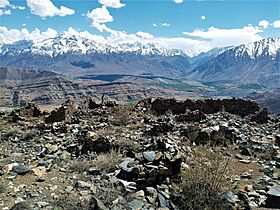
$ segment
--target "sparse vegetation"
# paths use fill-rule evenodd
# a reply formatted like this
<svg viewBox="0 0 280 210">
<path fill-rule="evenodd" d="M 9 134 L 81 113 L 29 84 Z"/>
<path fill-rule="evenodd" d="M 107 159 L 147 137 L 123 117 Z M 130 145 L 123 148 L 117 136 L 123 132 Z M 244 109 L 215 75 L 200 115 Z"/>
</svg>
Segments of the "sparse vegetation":
<svg viewBox="0 0 280 210">
<path fill-rule="evenodd" d="M 122 107 L 120 108 L 119 108 L 115 111 L 112 113 L 112 115 L 114 119 L 114 124 L 119 125 L 127 125 L 129 121 L 130 117 L 130 110 L 128 108 Z"/>
<path fill-rule="evenodd" d="M 81 173 L 87 171 L 88 171 L 89 168 L 93 166 L 92 161 L 88 160 L 77 160 L 73 161 L 71 164 L 70 162 L 69 170 L 72 171 L 78 172 Z"/>
<path fill-rule="evenodd" d="M 23 133 L 21 138 L 26 141 L 31 140 L 36 137 L 37 133 L 35 130 L 27 130 L 27 131 Z"/>
<path fill-rule="evenodd" d="M 10 127 L 9 129 L 3 132 L 4 133 L 0 135 L 1 139 L 0 137 L 0 140 L 9 140 L 7 139 L 12 138 L 19 137 L 20 136 L 22 132 L 19 128 L 15 127 Z"/>
<path fill-rule="evenodd" d="M 89 168 L 94 167 L 104 173 L 108 173 L 115 170 L 116 168 L 116 167 L 121 161 L 123 156 L 119 151 L 111 150 L 111 151 L 107 153 L 103 153 L 98 155 L 93 155 L 96 156 L 92 159 L 88 160 L 83 160 L 78 159 L 72 162 L 69 166 L 69 170 L 72 171 L 79 172 L 81 173 L 89 170 Z"/>
<path fill-rule="evenodd" d="M 120 196 L 122 196 L 122 193 L 119 191 L 115 189 L 110 187 L 105 187 L 107 188 L 98 188 L 96 194 L 99 200 L 103 202 L 103 204 L 107 207 L 111 207 L 113 203 L 113 201 L 114 201 Z"/>
<path fill-rule="evenodd" d="M 216 151 L 212 151 L 202 146 L 200 146 L 195 149 L 193 154 L 190 159 L 186 160 L 188 164 L 188 168 L 182 171 L 182 183 L 180 187 L 181 190 L 179 198 L 175 199 L 175 201 L 181 209 L 208 209 L 223 210 L 228 209 L 228 205 L 223 198 L 222 194 L 227 190 L 229 183 L 226 176 L 228 171 L 229 159 L 225 159 L 223 155 Z"/>
<path fill-rule="evenodd" d="M 116 141 L 116 146 L 120 149 L 136 149 L 140 147 L 140 145 L 132 139 L 128 138 L 118 138 Z"/>
<path fill-rule="evenodd" d="M 2 183 L 0 183 L 0 193 L 4 193 L 5 191 L 6 186 Z"/>
<path fill-rule="evenodd" d="M 121 161 L 123 156 L 119 151 L 112 151 L 108 153 L 104 153 L 97 156 L 96 159 L 93 160 L 93 166 L 94 166 L 102 171 L 102 172 L 107 173 L 112 172 Z"/>
<path fill-rule="evenodd" d="M 79 199 L 78 196 L 68 195 L 64 195 L 53 201 L 52 202 L 55 208 L 55 210 L 65 210 L 63 209 L 72 210 L 87 210 L 88 208 L 88 202 L 86 202 L 82 203 Z"/>
</svg>

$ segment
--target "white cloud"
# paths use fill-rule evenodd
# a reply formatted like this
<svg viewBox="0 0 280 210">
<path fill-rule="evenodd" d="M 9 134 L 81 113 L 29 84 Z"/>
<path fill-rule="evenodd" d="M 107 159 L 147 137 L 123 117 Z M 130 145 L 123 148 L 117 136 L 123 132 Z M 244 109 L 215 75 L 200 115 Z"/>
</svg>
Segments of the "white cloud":
<svg viewBox="0 0 280 210">
<path fill-rule="evenodd" d="M 151 24 L 155 27 L 159 26 L 157 24 L 153 23 Z"/>
<path fill-rule="evenodd" d="M 5 15 L 11 15 L 11 10 L 6 10 L 0 9 L 0 16 Z"/>
<path fill-rule="evenodd" d="M 271 24 L 266 20 L 262 20 L 260 21 L 259 21 L 258 25 L 263 28 L 265 29 L 266 28 Z"/>
<path fill-rule="evenodd" d="M 14 5 L 13 4 L 9 6 L 13 9 L 25 10 L 25 7 L 24 6 L 20 6 Z"/>
<path fill-rule="evenodd" d="M 73 36 L 73 35 L 77 36 L 86 37 L 86 38 L 94 40 L 100 42 L 104 42 L 105 40 L 103 36 L 99 35 L 92 34 L 87 31 L 83 31 L 79 32 L 79 28 L 78 31 L 75 29 L 71 27 L 69 27 L 67 31 L 64 31 L 64 34 L 67 36 Z"/>
<path fill-rule="evenodd" d="M 105 6 L 106 7 L 115 8 L 117 9 L 125 6 L 125 4 L 121 3 L 120 0 L 99 0 L 99 3 Z"/>
<path fill-rule="evenodd" d="M 87 13 L 86 16 L 90 19 L 92 20 L 92 27 L 96 28 L 97 30 L 101 32 L 105 32 L 114 33 L 114 30 L 111 29 L 104 24 L 104 23 L 111 22 L 113 21 L 113 17 L 111 16 L 109 12 L 105 6 L 100 7 L 102 8 L 97 8 L 92 10 L 92 11 Z"/>
<path fill-rule="evenodd" d="M 280 20 L 277 20 L 273 22 L 273 27 L 276 28 L 280 28 Z"/>
<path fill-rule="evenodd" d="M 205 17 L 204 15 L 199 18 L 202 20 L 206 20 L 206 15 Z"/>
<path fill-rule="evenodd" d="M 7 44 L 22 40 L 32 40 L 34 41 L 39 40 L 43 40 L 49 38 L 55 37 L 57 36 L 57 32 L 53 29 L 52 28 L 48 28 L 47 31 L 43 32 L 42 32 L 38 29 L 37 28 L 30 32 L 25 28 L 21 29 L 22 30 L 14 29 L 9 29 L 5 27 L 0 26 L 0 41 L 1 41 Z"/>
<path fill-rule="evenodd" d="M 165 47 L 185 50 L 189 52 L 201 52 L 209 49 L 210 48 L 205 48 L 205 43 L 201 42 L 203 41 L 195 40 L 190 38 L 178 37 L 156 37 L 155 36 L 154 41 Z"/>
<path fill-rule="evenodd" d="M 6 8 L 6 7 L 10 7 L 12 9 L 16 9 L 23 10 L 26 8 L 22 6 L 18 6 L 11 4 L 10 4 L 8 0 L 0 0 L 0 16 L 5 15 L 10 15 L 12 14 L 11 10 Z"/>
<path fill-rule="evenodd" d="M 0 0 L 0 8 L 5 8 L 5 7 L 10 5 L 9 1 L 7 0 Z"/>
<path fill-rule="evenodd" d="M 99 23 L 95 22 L 94 23 L 93 21 L 92 26 L 98 30 L 98 31 L 103 32 L 113 33 L 116 31 L 108 27 L 104 24 Z"/>
<path fill-rule="evenodd" d="M 177 4 L 183 3 L 184 0 L 171 0 Z"/>
<path fill-rule="evenodd" d="M 113 21 L 113 17 L 111 16 L 109 12 L 105 6 L 103 6 L 100 8 L 93 9 L 90 13 L 89 11 L 86 16 L 91 19 L 92 19 L 93 22 L 98 23 L 102 23 L 111 22 Z"/>
<path fill-rule="evenodd" d="M 264 31 L 250 25 L 249 25 L 242 28 L 228 29 L 221 29 L 213 27 L 208 28 L 206 31 L 199 29 L 196 30 L 192 32 L 183 32 L 183 34 L 190 36 L 190 37 L 195 39 L 199 39 L 202 45 L 206 45 L 204 47 L 207 51 L 207 49 L 211 49 L 215 47 L 234 46 L 240 45 L 246 43 L 253 42 L 262 39 L 261 35 L 258 33 L 262 33 Z"/>
<path fill-rule="evenodd" d="M 165 23 L 160 24 L 165 27 L 169 27 L 171 25 L 169 23 L 163 22 Z"/>
<path fill-rule="evenodd" d="M 155 37 L 151 34 L 146 32 L 138 31 L 140 32 L 138 32 L 135 34 L 141 38 L 147 39 L 151 39 Z"/>
<path fill-rule="evenodd" d="M 47 17 L 60 16 L 72 15 L 75 14 L 75 11 L 69 8 L 62 6 L 59 8 L 56 7 L 51 1 L 52 0 L 27 0 L 27 4 L 31 11 L 34 15 L 37 15 L 43 18 Z"/>
<path fill-rule="evenodd" d="M 16 7 L 20 10 L 25 10 L 25 7 L 23 6 L 18 6 Z"/>
</svg>

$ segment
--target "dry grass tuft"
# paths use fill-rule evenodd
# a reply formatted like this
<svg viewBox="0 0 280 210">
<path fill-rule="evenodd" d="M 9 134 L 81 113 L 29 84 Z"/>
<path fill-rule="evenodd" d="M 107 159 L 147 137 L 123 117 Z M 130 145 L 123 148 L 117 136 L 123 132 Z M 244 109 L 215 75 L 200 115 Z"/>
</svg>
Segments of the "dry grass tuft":
<svg viewBox="0 0 280 210">
<path fill-rule="evenodd" d="M 229 159 L 224 157 L 222 154 L 216 151 L 212 151 L 203 146 L 198 146 L 194 151 L 191 157 L 186 161 L 189 167 L 183 170 L 181 175 L 182 179 L 180 198 L 175 201 L 179 205 L 180 209 L 210 209 L 221 210 L 228 209 L 228 204 L 224 200 L 222 194 L 227 191 L 230 184 L 227 178 L 228 169 L 229 163 Z"/>
<path fill-rule="evenodd" d="M 21 138 L 26 141 L 28 141 L 33 139 L 37 136 L 37 132 L 34 130 L 27 130 L 27 131 L 23 133 Z"/>
<path fill-rule="evenodd" d="M 51 203 L 55 208 L 55 210 L 61 210 L 65 209 L 70 210 L 84 210 L 88 209 L 88 203 L 82 203 L 79 199 L 79 198 L 72 195 L 64 195 L 53 201 Z"/>
<path fill-rule="evenodd" d="M 112 113 L 113 120 L 114 119 L 113 123 L 116 125 L 127 125 L 130 119 L 131 110 L 128 109 L 124 107 L 121 107 L 119 108 L 115 111 Z"/>
<path fill-rule="evenodd" d="M 97 156 L 92 162 L 93 166 L 94 166 L 98 169 L 99 169 L 104 173 L 108 173 L 113 172 L 116 168 L 116 166 L 121 162 L 123 155 L 118 151 L 114 151 L 114 150 L 108 153 L 103 153 Z"/>
</svg>

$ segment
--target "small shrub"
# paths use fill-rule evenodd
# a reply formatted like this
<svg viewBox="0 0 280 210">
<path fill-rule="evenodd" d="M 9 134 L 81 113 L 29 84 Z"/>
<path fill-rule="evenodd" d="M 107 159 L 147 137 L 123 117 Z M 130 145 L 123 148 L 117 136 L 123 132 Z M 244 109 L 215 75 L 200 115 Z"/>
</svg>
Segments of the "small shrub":
<svg viewBox="0 0 280 210">
<path fill-rule="evenodd" d="M 97 189 L 97 190 L 96 194 L 99 200 L 102 201 L 103 204 L 107 207 L 112 207 L 113 205 L 113 201 L 114 201 L 120 196 L 122 196 L 122 194 L 118 191 L 112 188 L 106 187 L 107 188 L 100 187 L 98 188 Z"/>
<path fill-rule="evenodd" d="M 103 172 L 106 173 L 113 172 L 116 168 L 117 165 L 121 162 L 122 158 L 122 154 L 118 151 L 112 151 L 108 153 L 103 153 L 97 156 L 96 159 L 93 160 L 93 165 L 99 169 Z"/>
<path fill-rule="evenodd" d="M 79 199 L 79 198 L 72 195 L 64 195 L 56 199 L 51 202 L 50 202 L 53 207 L 55 207 L 55 210 L 65 210 L 63 209 L 72 210 L 87 210 L 88 208 L 88 203 L 82 203 Z"/>
<path fill-rule="evenodd" d="M 119 108 L 119 109 L 112 113 L 112 117 L 114 118 L 114 124 L 119 125 L 127 125 L 129 121 L 130 117 L 130 110 L 126 108 L 122 107 L 123 108 Z"/>
<path fill-rule="evenodd" d="M 182 171 L 182 183 L 180 187 L 180 192 L 176 198 L 174 196 L 174 202 L 178 205 L 180 209 L 187 209 L 185 210 L 194 209 L 225 210 L 229 208 L 228 204 L 226 202 L 223 198 L 222 194 L 226 191 L 229 185 L 229 182 L 226 175 L 228 171 L 229 159 L 223 157 L 223 155 L 216 151 L 215 152 L 208 149 L 205 147 L 201 146 L 196 148 L 191 158 L 187 159 L 186 162 L 190 167 Z"/>
<path fill-rule="evenodd" d="M 0 183 L 0 193 L 4 193 L 6 189 L 6 186 L 4 184 Z"/>
<path fill-rule="evenodd" d="M 86 171 L 88 171 L 89 168 L 93 166 L 92 161 L 88 160 L 89 161 L 83 160 L 75 160 L 74 162 L 70 163 L 69 169 L 71 170 L 69 171 L 73 171 L 77 172 L 82 173 Z"/>
<path fill-rule="evenodd" d="M 119 138 L 115 141 L 115 144 L 118 148 L 123 149 L 129 149 L 134 150 L 140 147 L 140 145 L 133 140 L 134 139 L 121 137 Z"/>
<path fill-rule="evenodd" d="M 1 138 L 0 140 L 2 140 L 6 141 L 10 139 L 11 138 L 19 137 L 20 136 L 22 132 L 19 128 L 15 127 L 10 127 L 8 130 L 4 131 L 2 131 Z"/>
<path fill-rule="evenodd" d="M 22 134 L 22 139 L 26 141 L 31 140 L 35 138 L 37 134 L 36 131 L 32 130 L 29 130 L 25 132 Z"/>
<path fill-rule="evenodd" d="M 10 209 L 13 210 L 29 210 L 30 209 L 30 205 L 25 201 L 17 203 Z"/>
</svg>

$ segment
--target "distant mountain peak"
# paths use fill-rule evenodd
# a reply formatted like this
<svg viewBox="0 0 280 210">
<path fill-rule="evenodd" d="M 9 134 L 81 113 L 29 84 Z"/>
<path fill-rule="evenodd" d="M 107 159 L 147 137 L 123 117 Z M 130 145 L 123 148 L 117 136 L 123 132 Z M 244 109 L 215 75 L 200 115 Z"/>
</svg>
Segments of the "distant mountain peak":
<svg viewBox="0 0 280 210">
<path fill-rule="evenodd" d="M 236 56 L 240 57 L 246 54 L 251 58 L 257 58 L 266 56 L 271 57 L 275 57 L 280 48 L 280 38 L 266 38 L 268 39 L 263 39 L 258 41 L 247 44 L 244 44 L 233 49 L 236 53 Z"/>
<path fill-rule="evenodd" d="M 280 38 L 267 38 L 269 39 L 264 39 L 251 43 L 238 46 L 227 50 L 221 54 L 196 67 L 189 75 L 189 79 L 197 80 L 207 82 L 212 82 L 226 84 L 236 84 L 240 85 L 245 84 L 257 84 L 264 85 L 268 87 L 279 87 L 280 81 Z"/>
<path fill-rule="evenodd" d="M 176 49 L 172 49 L 161 46 L 159 43 L 155 42 L 133 41 L 135 42 L 123 42 L 116 44 L 106 44 L 104 40 L 100 40 L 100 37 L 91 34 L 87 32 L 79 33 L 71 30 L 60 34 L 56 37 L 43 40 L 37 40 L 33 42 L 25 40 L 11 44 L 6 44 L 0 45 L 0 53 L 13 53 L 18 54 L 24 52 L 31 52 L 32 54 L 47 55 L 54 57 L 62 54 L 69 53 L 88 54 L 92 54 L 96 53 L 98 54 L 121 53 L 132 53 L 145 56 L 147 55 L 151 56 L 154 55 L 169 56 L 173 56 L 177 55 L 188 56 L 184 51 Z"/>
</svg>

